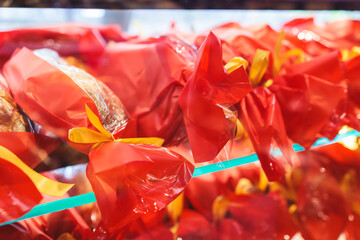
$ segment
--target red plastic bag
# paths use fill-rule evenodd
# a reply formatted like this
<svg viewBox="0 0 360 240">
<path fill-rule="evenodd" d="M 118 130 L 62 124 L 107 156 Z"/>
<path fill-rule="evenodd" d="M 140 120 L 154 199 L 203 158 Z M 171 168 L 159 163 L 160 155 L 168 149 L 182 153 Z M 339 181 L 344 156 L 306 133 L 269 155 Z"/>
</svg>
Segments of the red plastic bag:
<svg viewBox="0 0 360 240">
<path fill-rule="evenodd" d="M 218 235 L 216 231 L 216 228 L 204 217 L 200 214 L 196 212 L 186 209 L 182 214 L 179 224 L 178 236 L 182 239 L 186 240 L 197 239 L 206 239 L 213 240 L 218 239 Z"/>
<path fill-rule="evenodd" d="M 285 172 L 285 166 L 288 164 L 292 165 L 293 149 L 286 133 L 284 122 L 280 106 L 274 94 L 264 87 L 258 86 L 253 89 L 240 103 L 239 109 L 241 122 L 250 138 L 254 148 L 258 156 L 264 171 L 270 181 L 279 180 Z M 280 156 L 274 156 L 270 153 L 273 142 L 277 145 L 283 154 Z"/>
<path fill-rule="evenodd" d="M 360 73 L 359 75 L 360 69 L 360 56 L 358 56 L 351 59 L 343 64 L 345 77 L 347 81 L 348 87 L 348 98 L 358 106 L 360 106 L 360 95 L 359 97 L 360 89 Z"/>
<path fill-rule="evenodd" d="M 101 222 L 97 228 L 96 235 L 110 237 L 121 233 L 128 224 L 143 215 L 150 212 L 156 212 L 162 209 L 175 199 L 184 189 L 191 177 L 194 167 L 191 163 L 179 155 L 165 148 L 152 145 L 131 144 L 127 144 L 115 142 L 108 142 L 92 150 L 89 156 L 90 159 L 87 170 L 87 176 L 92 186 L 99 205 L 102 217 Z"/>
<path fill-rule="evenodd" d="M 351 150 L 346 147 L 350 142 L 345 141 L 340 144 L 333 144 L 300 153 L 299 156 L 301 164 L 298 168 L 294 169 L 291 179 L 289 186 L 293 187 L 296 193 L 295 203 L 296 205 L 296 215 L 302 235 L 306 239 L 337 239 L 343 232 L 351 239 L 356 236 L 357 232 L 352 229 L 354 221 L 358 215 L 359 193 L 359 188 L 357 182 L 359 182 L 358 165 L 359 167 L 359 155 L 358 150 Z"/>
<path fill-rule="evenodd" d="M 32 168 L 34 168 L 54 150 L 60 145 L 61 141 L 58 139 L 51 136 L 46 136 L 46 135 L 28 132 L 0 132 L 0 145 L 8 149 L 13 152 L 27 165 Z"/>
<path fill-rule="evenodd" d="M 8 61 L 3 69 L 7 82 L 16 102 L 32 120 L 39 124 L 45 129 L 68 142 L 68 134 L 69 130 L 75 127 L 80 127 L 93 128 L 87 117 L 85 109 L 85 104 L 94 112 L 99 116 L 98 110 L 92 98 L 78 85 L 67 75 L 56 67 L 45 61 L 26 48 L 23 48 Z M 70 142 L 68 143 L 78 150 L 87 153 L 91 145 L 77 145 Z M 116 129 L 115 135 L 117 134 L 121 136 L 127 123 L 125 123 L 122 128 Z M 96 84 L 90 87 L 93 91 L 99 90 L 99 86 Z M 100 93 L 110 97 L 109 93 L 105 91 Z M 115 108 L 119 107 L 122 108 L 122 106 L 111 106 Z M 112 117 L 109 111 L 108 116 Z M 100 94 L 99 97 L 104 98 Z"/>
<path fill-rule="evenodd" d="M 359 96 L 360 90 L 359 78 L 360 56 L 357 56 L 347 61 L 342 64 L 347 85 L 347 100 L 344 104 L 343 108 L 345 108 L 346 116 L 345 120 L 346 124 L 355 129 L 360 131 L 360 122 L 358 117 L 360 112 L 360 100 Z"/>
<path fill-rule="evenodd" d="M 34 128 L 32 123 L 30 121 L 22 112 L 12 98 L 9 91 L 5 78 L 4 79 L 0 73 L 0 146 L 2 146 L 14 153 L 26 164 L 30 167 L 33 168 L 59 145 L 61 141 L 52 136 L 46 136 L 47 133 Z"/>
<path fill-rule="evenodd" d="M 17 167 L 11 163 L 7 161 L 0 158 L 0 167 L 1 171 L 0 178 L 0 196 L 2 200 L 0 202 L 0 207 L 2 210 L 0 216 L 0 222 L 4 222 L 16 219 L 22 216 L 29 211 L 41 201 L 42 196 L 34 184 L 28 176 L 21 170 Z"/>
<path fill-rule="evenodd" d="M 288 75 L 286 76 L 278 77 L 270 89 L 275 93 L 282 110 L 284 121 L 287 131 L 288 136 L 295 142 L 300 144 L 307 148 L 309 148 L 320 136 L 319 134 L 330 119 L 332 114 L 340 102 L 342 100 L 346 97 L 345 93 L 346 89 L 344 86 L 333 84 L 312 76 L 306 75 Z M 336 130 L 336 134 L 340 130 L 341 126 Z"/>
<path fill-rule="evenodd" d="M 80 216 L 75 209 L 69 209 L 49 214 L 29 219 L 24 220 L 19 222 L 4 226 L 0 226 L 0 237 L 5 237 L 10 240 L 27 239 L 51 240 L 56 239 L 75 239 L 84 240 L 89 239 L 91 234 L 91 230 Z"/>
<path fill-rule="evenodd" d="M 26 48 L 33 49 L 48 48 L 56 51 L 63 56 L 73 56 L 82 58 L 87 63 L 92 64 L 96 62 L 100 54 L 105 50 L 106 40 L 123 40 L 119 31 L 114 25 L 111 25 L 98 28 L 74 24 L 64 24 L 62 25 L 58 25 L 36 28 L 30 28 L 13 30 L 0 32 L 0 66 L 2 66 L 10 57 L 17 48 L 28 47 Z"/>
<path fill-rule="evenodd" d="M 173 240 L 174 238 L 174 237 L 171 231 L 167 228 L 163 226 L 161 226 L 159 227 L 153 228 L 134 238 L 130 238 L 130 239 L 139 240 L 154 240 L 158 239 L 169 240 Z"/>
<path fill-rule="evenodd" d="M 332 51 L 332 52 L 313 58 L 309 61 L 291 66 L 286 68 L 286 74 L 292 75 L 301 74 L 305 74 L 313 76 L 335 84 L 340 83 L 344 78 L 344 76 L 341 67 L 340 59 L 340 55 L 338 51 Z"/>
<path fill-rule="evenodd" d="M 98 66 L 92 70 L 95 75 L 108 86 L 120 98 L 132 119 L 136 120 L 137 124 L 137 137 L 159 137 L 165 139 L 165 145 L 171 145 L 178 144 L 184 140 L 186 136 L 185 128 L 182 117 L 180 108 L 177 102 L 179 94 L 192 71 L 196 56 L 193 48 L 174 36 L 163 36 L 165 37 L 147 39 L 147 40 L 113 44 L 107 46 L 106 51 L 102 57 Z"/>
<path fill-rule="evenodd" d="M 311 51 L 317 55 L 322 54 L 321 48 L 323 49 L 334 50 L 349 49 L 354 46 L 359 45 L 359 39 L 358 34 L 360 30 L 360 25 L 359 21 L 353 20 L 341 20 L 329 22 L 326 23 L 322 26 L 315 25 L 314 18 L 303 18 L 305 19 L 298 18 L 300 19 L 295 19 L 288 22 L 283 25 L 283 29 L 290 35 L 294 35 L 306 45 L 313 43 L 313 46 L 317 45 L 322 47 L 319 49 L 314 49 Z"/>
<path fill-rule="evenodd" d="M 360 215 L 356 214 L 354 214 L 353 217 L 351 217 L 349 218 L 353 220 L 350 222 L 349 223 L 344 233 L 345 233 L 346 239 L 351 240 L 356 240 L 360 238 L 360 230 L 358 226 L 359 226 L 360 222 Z"/>
<path fill-rule="evenodd" d="M 64 184 L 47 178 L 33 170 L 28 166 L 17 156 L 7 148 L 0 146 L 0 160 L 2 174 L 1 175 L 0 193 L 3 200 L 1 202 L 1 210 L 0 223 L 6 222 L 20 217 L 32 209 L 43 198 L 40 192 L 47 195 L 59 197 L 65 194 L 74 184 Z"/>
<path fill-rule="evenodd" d="M 211 29 L 211 33 L 212 32 L 221 39 L 223 48 L 227 54 L 223 55 L 224 62 L 228 62 L 232 58 L 236 56 L 242 57 L 251 63 L 253 59 L 255 53 L 257 49 L 261 49 L 271 51 L 272 48 L 275 47 L 274 38 L 276 43 L 278 33 L 276 32 L 267 25 L 253 25 L 248 27 L 244 27 L 237 23 L 233 22 L 230 22 Z M 202 34 L 195 39 L 195 45 L 200 47 L 204 40 L 206 35 Z"/>
<path fill-rule="evenodd" d="M 209 173 L 205 175 L 192 178 L 187 187 L 185 191 L 185 194 L 192 207 L 198 212 L 208 219 L 213 221 L 213 205 L 214 201 L 217 197 L 222 195 L 226 196 L 235 191 L 237 185 L 239 180 L 243 178 L 248 179 L 254 183 L 259 179 L 259 169 L 260 169 L 258 164 L 246 164 L 248 165 L 241 166 L 234 168 L 228 169 L 225 171 L 221 171 L 213 173 Z M 210 188 L 207 186 L 213 186 Z"/>
<path fill-rule="evenodd" d="M 126 239 L 147 240 L 154 240 L 159 239 L 170 240 L 174 239 L 174 234 L 170 230 L 170 225 L 172 224 L 170 220 L 166 214 L 166 208 L 155 213 L 148 213 L 144 215 L 140 218 L 132 222 L 122 236 L 118 235 L 117 237 L 120 239 Z"/>
<path fill-rule="evenodd" d="M 311 146 L 320 136 L 320 133 L 324 133 L 326 137 L 333 138 L 341 128 L 342 124 L 330 123 L 336 114 L 342 116 L 341 112 L 337 113 L 337 109 L 344 111 L 344 108 L 341 109 L 343 101 L 346 99 L 346 86 L 339 83 L 343 78 L 337 51 L 318 57 L 314 58 L 309 62 L 298 64 L 286 69 L 287 74 L 277 76 L 270 88 L 275 95 L 281 108 L 282 113 L 288 136 L 295 142 L 300 144 L 307 148 Z"/>
<path fill-rule="evenodd" d="M 276 192 L 265 194 L 256 194 L 232 195 L 229 200 L 229 211 L 234 220 L 235 220 L 239 223 L 243 230 L 244 239 L 249 239 L 253 238 L 258 239 L 275 239 L 282 240 L 287 235 L 290 239 L 298 230 L 296 223 L 288 210 L 286 200 Z"/>
<path fill-rule="evenodd" d="M 78 27 L 88 29 L 95 29 L 99 31 L 101 35 L 105 40 L 107 42 L 113 41 L 115 42 L 119 42 L 133 40 L 137 38 L 138 37 L 134 35 L 130 35 L 122 31 L 121 26 L 117 24 L 108 24 L 110 25 L 95 26 L 77 25 Z M 73 27 L 71 24 L 69 27 Z"/>
<path fill-rule="evenodd" d="M 296 203 L 301 227 L 301 231 L 304 237 L 315 240 L 320 239 L 338 239 L 339 235 L 344 229 L 348 219 L 346 200 L 341 190 L 339 185 L 334 178 L 329 174 L 316 171 L 311 171 L 306 174 L 299 187 L 298 196 Z"/>
<path fill-rule="evenodd" d="M 220 240 L 224 240 L 241 239 L 245 239 L 243 227 L 236 221 L 232 219 L 222 219 L 217 225 L 217 229 L 219 237 Z"/>
<path fill-rule="evenodd" d="M 183 113 L 187 133 L 195 162 L 203 162 L 213 160 L 224 146 L 232 137 L 231 125 L 226 118 L 223 108 L 220 105 L 227 107 L 234 105 L 240 101 L 251 89 L 247 75 L 243 67 L 241 67 L 228 74 L 222 64 L 222 53 L 220 40 L 212 33 L 210 33 L 199 50 L 195 70 L 191 77 L 187 82 L 178 100 Z"/>
</svg>

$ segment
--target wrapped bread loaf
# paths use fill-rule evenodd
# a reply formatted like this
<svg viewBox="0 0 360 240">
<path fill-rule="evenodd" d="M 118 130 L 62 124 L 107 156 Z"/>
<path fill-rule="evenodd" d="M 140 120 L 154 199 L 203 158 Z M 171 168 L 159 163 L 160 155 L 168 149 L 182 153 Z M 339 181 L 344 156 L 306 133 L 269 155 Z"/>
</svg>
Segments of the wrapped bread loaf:
<svg viewBox="0 0 360 240">
<path fill-rule="evenodd" d="M 11 97 L 5 90 L 0 87 L 0 132 L 26 132 L 28 129 L 29 125 L 25 119 L 25 118 L 21 113 L 16 104 Z M 2 77 L 0 74 L 0 78 Z"/>
<path fill-rule="evenodd" d="M 101 82 L 96 80 L 94 77 L 87 73 L 83 70 L 77 67 L 70 65 L 54 51 L 49 49 L 40 49 L 34 51 L 34 54 L 56 67 L 62 72 L 72 79 L 75 83 L 85 91 L 95 103 L 103 124 L 106 129 L 111 133 L 113 132 L 127 122 L 128 119 L 127 114 L 120 100 L 106 85 Z"/>
</svg>

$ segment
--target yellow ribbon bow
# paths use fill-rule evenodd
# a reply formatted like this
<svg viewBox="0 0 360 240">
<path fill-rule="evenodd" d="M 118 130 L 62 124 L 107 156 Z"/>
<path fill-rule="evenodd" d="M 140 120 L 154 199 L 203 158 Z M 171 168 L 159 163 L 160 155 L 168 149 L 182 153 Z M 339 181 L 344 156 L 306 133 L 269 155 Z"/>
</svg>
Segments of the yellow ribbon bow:
<svg viewBox="0 0 360 240">
<path fill-rule="evenodd" d="M 73 128 L 69 130 L 69 137 L 68 135 L 69 140 L 75 143 L 93 144 L 92 149 L 104 143 L 113 141 L 118 142 L 132 144 L 150 144 L 160 146 L 164 143 L 164 139 L 159 138 L 155 137 L 135 138 L 127 138 L 115 139 L 113 135 L 106 130 L 103 126 L 100 120 L 92 110 L 86 105 L 85 105 L 87 116 L 91 123 L 98 131 L 91 130 L 85 127 L 79 127 Z"/>
<path fill-rule="evenodd" d="M 13 153 L 9 150 L 2 146 L 0 146 L 0 158 L 9 162 L 13 164 L 25 173 L 31 180 L 39 191 L 39 192 L 47 195 L 59 197 L 66 193 L 74 184 L 70 184 L 62 183 L 49 179 L 38 173 L 32 169 L 28 166 Z"/>
<path fill-rule="evenodd" d="M 282 43 L 285 37 L 285 32 L 284 31 L 280 32 L 279 37 L 276 44 L 274 54 L 273 73 L 274 77 L 275 76 L 280 72 L 281 67 L 285 61 L 292 57 L 297 57 L 297 58 L 294 63 L 294 64 L 301 63 L 305 61 L 304 52 L 300 49 L 296 48 L 289 50 L 283 55 L 281 57 L 280 52 L 282 44 Z"/>
<path fill-rule="evenodd" d="M 260 83 L 268 67 L 269 61 L 270 52 L 265 50 L 257 49 L 255 53 L 253 61 L 250 69 L 249 76 L 250 84 L 253 86 L 258 86 Z"/>
<path fill-rule="evenodd" d="M 240 57 L 234 57 L 224 66 L 228 73 L 230 73 L 232 72 L 241 66 L 243 66 L 245 70 L 248 66 L 248 63 L 244 58 Z"/>
<path fill-rule="evenodd" d="M 341 50 L 342 61 L 347 61 L 351 59 L 360 55 L 360 47 L 356 46 L 353 46 L 351 50 L 345 49 Z"/>
<path fill-rule="evenodd" d="M 269 58 L 270 52 L 265 50 L 257 49 L 249 72 L 249 79 L 251 86 L 258 86 L 262 78 L 265 73 L 269 63 Z M 248 62 L 244 59 L 240 57 L 235 57 L 229 61 L 225 66 L 225 69 L 230 73 L 232 72 L 241 66 L 243 66 L 245 70 L 248 66 Z"/>
<path fill-rule="evenodd" d="M 270 52 L 262 49 L 257 49 L 254 56 L 249 72 L 249 79 L 251 86 L 258 86 L 260 83 L 267 69 L 269 64 Z M 285 61 L 292 57 L 296 57 L 294 64 L 304 62 L 304 54 L 302 50 L 297 48 L 289 50 L 285 54 L 281 55 L 280 53 L 281 47 L 282 42 L 285 36 L 285 32 L 281 32 L 275 47 L 274 55 L 273 68 L 273 75 L 275 76 L 279 73 L 281 68 Z M 238 68 L 242 66 L 246 69 L 249 63 L 244 59 L 240 57 L 235 57 L 228 62 L 225 66 L 226 70 L 230 73 Z M 267 87 L 272 84 L 272 80 L 270 79 L 263 84 Z M 351 51 L 351 56 L 355 55 L 357 48 Z"/>
</svg>

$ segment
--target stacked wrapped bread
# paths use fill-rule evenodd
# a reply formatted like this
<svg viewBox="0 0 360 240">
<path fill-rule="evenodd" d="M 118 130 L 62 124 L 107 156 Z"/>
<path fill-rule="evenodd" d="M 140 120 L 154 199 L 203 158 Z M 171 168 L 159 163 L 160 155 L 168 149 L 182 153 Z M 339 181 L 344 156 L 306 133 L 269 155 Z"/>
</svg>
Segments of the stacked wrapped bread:
<svg viewBox="0 0 360 240">
<path fill-rule="evenodd" d="M 92 76 L 83 70 L 77 67 L 70 65 L 54 51 L 50 49 L 40 49 L 34 51 L 34 54 L 56 67 L 62 72 L 66 74 L 69 77 L 80 87 L 87 93 L 94 102 L 96 106 L 102 121 L 104 127 L 111 133 L 113 132 L 127 122 L 128 118 L 125 110 L 120 100 L 106 85 L 99 81 L 98 81 Z"/>
<path fill-rule="evenodd" d="M 29 129 L 29 125 L 25 118 L 22 114 L 14 101 L 11 97 L 5 90 L 0 87 L 0 132 L 25 132 Z M 4 78 L 3 77 L 0 73 L 0 78 Z"/>
</svg>

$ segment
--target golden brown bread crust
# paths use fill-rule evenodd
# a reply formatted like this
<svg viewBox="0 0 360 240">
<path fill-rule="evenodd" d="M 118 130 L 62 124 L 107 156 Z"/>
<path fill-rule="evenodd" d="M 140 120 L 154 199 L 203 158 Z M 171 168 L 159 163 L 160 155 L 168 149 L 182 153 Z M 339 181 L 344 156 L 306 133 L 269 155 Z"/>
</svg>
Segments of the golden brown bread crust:
<svg viewBox="0 0 360 240">
<path fill-rule="evenodd" d="M 25 121 L 25 117 L 21 114 L 16 104 L 13 100 L 4 90 L 0 88 L 0 132 L 26 132 L 29 126 L 28 125 L 27 121 Z"/>
<path fill-rule="evenodd" d="M 40 49 L 33 51 L 36 55 L 53 65 L 68 76 L 80 87 L 89 95 L 94 102 L 97 108 L 103 124 L 105 128 L 111 133 L 124 124 L 128 121 L 128 117 L 126 112 L 120 100 L 106 85 L 99 81 L 98 81 L 92 76 L 83 70 L 77 67 L 69 65 L 66 61 L 59 56 L 55 51 L 48 49 Z"/>
<path fill-rule="evenodd" d="M 125 124 L 129 119 L 128 120 L 128 115 L 120 99 L 115 95 L 113 91 L 102 82 L 98 80 L 98 84 L 106 106 L 107 106 L 107 110 L 109 113 L 102 120 L 105 127 L 110 133 L 114 131 Z M 109 131 L 109 129 L 112 129 L 112 131 Z"/>
</svg>

